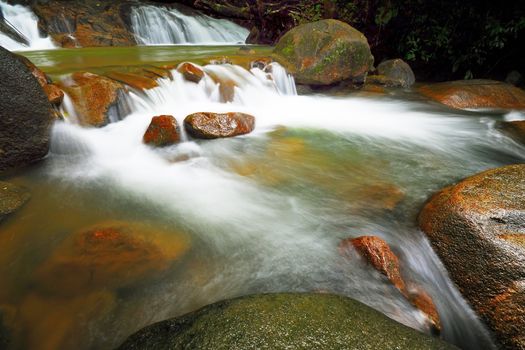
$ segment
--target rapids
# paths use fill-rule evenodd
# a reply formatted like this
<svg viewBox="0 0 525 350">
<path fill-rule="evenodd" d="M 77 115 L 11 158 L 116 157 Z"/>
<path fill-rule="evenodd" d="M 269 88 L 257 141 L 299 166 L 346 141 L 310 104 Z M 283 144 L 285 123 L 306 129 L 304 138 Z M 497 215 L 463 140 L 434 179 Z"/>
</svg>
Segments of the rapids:
<svg viewBox="0 0 525 350">
<path fill-rule="evenodd" d="M 267 72 L 228 64 L 203 66 L 206 76 L 197 84 L 187 81 L 173 69 L 173 79 L 159 79 L 159 87 L 144 91 L 134 90 L 128 95 L 132 113 L 100 129 L 78 127 L 73 120 L 57 122 L 53 129 L 51 153 L 45 162 L 8 180 L 32 189 L 32 201 L 3 225 L 0 240 L 0 275 L 9 287 L 0 292 L 0 304 L 26 304 L 24 297 L 38 288 L 32 272 L 62 240 L 75 230 L 105 220 L 143 221 L 159 228 L 186 232 L 191 238 L 191 251 L 157 282 L 115 292 L 115 306 L 101 319 L 90 319 L 77 326 L 83 331 L 74 333 L 65 324 L 79 322 L 74 312 L 38 318 L 37 327 L 23 330 L 29 342 L 37 342 L 38 336 L 54 329 L 58 318 L 69 343 L 80 349 L 108 349 L 117 346 L 129 334 L 150 323 L 172 317 L 222 299 L 253 293 L 288 291 L 325 291 L 351 296 L 416 329 L 426 330 L 423 317 L 391 285 L 358 258 L 349 261 L 339 256 L 337 249 L 340 239 L 374 234 L 385 239 L 399 256 L 405 278 L 426 288 L 436 303 L 441 317 L 443 338 L 465 349 L 493 349 L 490 335 L 460 295 L 423 234 L 417 229 L 416 218 L 423 203 L 433 192 L 461 178 L 489 168 L 524 160 L 525 149 L 493 128 L 497 120 L 524 117 L 517 112 L 507 116 L 485 112 L 454 112 L 424 101 L 408 91 L 389 96 L 313 94 L 298 96 L 292 78 L 276 63 Z M 243 137 L 201 141 L 189 140 L 169 148 L 153 149 L 142 144 L 142 136 L 153 115 L 166 114 L 176 116 L 180 125 L 187 114 L 202 111 L 240 111 L 256 116 L 256 131 Z M 217 81 L 232 81 L 236 84 L 233 102 L 222 103 Z M 65 103 L 67 115 L 74 116 L 73 104 Z"/>
</svg>

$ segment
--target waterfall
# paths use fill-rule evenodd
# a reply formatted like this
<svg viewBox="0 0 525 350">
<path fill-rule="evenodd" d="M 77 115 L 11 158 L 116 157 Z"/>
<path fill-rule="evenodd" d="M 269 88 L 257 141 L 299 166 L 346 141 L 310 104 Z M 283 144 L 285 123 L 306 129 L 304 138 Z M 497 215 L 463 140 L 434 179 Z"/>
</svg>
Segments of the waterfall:
<svg viewBox="0 0 525 350">
<path fill-rule="evenodd" d="M 132 8 L 131 18 L 132 28 L 138 43 L 142 45 L 162 45 L 185 44 L 233 44 L 244 43 L 249 33 L 248 30 L 232 22 L 221 19 L 215 19 L 196 12 L 192 15 L 188 15 L 175 8 L 160 7 L 148 5 L 136 7 Z"/>
<path fill-rule="evenodd" d="M 38 27 L 38 19 L 29 7 L 18 5 L 12 5 L 0 0 L 0 46 L 12 51 L 48 49 L 52 49 L 56 47 L 50 38 L 41 36 Z"/>
</svg>

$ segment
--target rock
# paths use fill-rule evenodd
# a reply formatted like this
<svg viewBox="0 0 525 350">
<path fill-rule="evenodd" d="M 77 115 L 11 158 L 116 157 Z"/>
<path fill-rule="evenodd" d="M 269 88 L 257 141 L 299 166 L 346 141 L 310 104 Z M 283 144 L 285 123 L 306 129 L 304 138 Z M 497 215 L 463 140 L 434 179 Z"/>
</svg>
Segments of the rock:
<svg viewBox="0 0 525 350">
<path fill-rule="evenodd" d="M 152 118 L 151 122 L 146 131 L 143 137 L 143 142 L 147 144 L 159 147 L 171 145 L 176 143 L 180 141 L 180 133 L 177 121 L 173 116 L 169 115 L 160 115 Z"/>
<path fill-rule="evenodd" d="M 53 84 L 48 84 L 43 87 L 43 89 L 47 96 L 50 103 L 56 106 L 59 106 L 62 102 L 64 97 L 64 93 L 57 85 Z"/>
<path fill-rule="evenodd" d="M 525 91 L 511 85 L 496 81 L 488 80 L 462 80 L 421 86 L 418 90 L 424 96 L 453 108 L 462 109 L 516 109 L 521 110 L 525 109 Z"/>
<path fill-rule="evenodd" d="M 27 165 L 42 158 L 47 154 L 49 146 L 50 129 L 53 122 L 52 108 L 39 83 L 18 55 L 13 54 L 0 47 L 0 76 L 2 80 L 0 87 L 0 171 Z"/>
<path fill-rule="evenodd" d="M 497 338 L 506 349 L 525 349 L 525 309 L 523 301 L 525 294 L 524 284 L 525 278 L 525 165 L 512 165 L 486 171 L 468 178 L 435 194 L 424 207 L 419 217 L 420 228 L 428 235 L 434 248 L 447 268 L 450 275 L 468 301 L 494 332 Z"/>
<path fill-rule="evenodd" d="M 436 306 L 433 300 L 429 294 L 420 287 L 415 287 L 409 293 L 408 299 L 411 303 L 413 305 L 427 316 L 431 324 L 431 329 L 435 332 L 433 333 L 439 334 L 441 330 L 441 324 L 439 314 Z"/>
<path fill-rule="evenodd" d="M 158 86 L 158 82 L 156 80 L 156 75 L 154 79 L 143 75 L 113 71 L 114 72 L 109 72 L 104 75 L 109 78 L 127 85 L 131 87 L 139 90 L 150 89 Z"/>
<path fill-rule="evenodd" d="M 505 80 L 506 83 L 509 84 L 516 86 L 518 86 L 522 85 L 524 81 L 522 76 L 521 73 L 515 70 L 509 72 Z"/>
<path fill-rule="evenodd" d="M 403 83 L 400 80 L 391 78 L 384 75 L 368 75 L 365 80 L 365 86 L 369 86 L 371 85 L 385 87 L 403 87 Z"/>
<path fill-rule="evenodd" d="M 120 83 L 105 77 L 87 72 L 77 72 L 72 74 L 72 85 L 62 85 L 63 90 L 69 95 L 73 103 L 81 125 L 100 127 L 106 125 L 110 122 L 110 115 L 115 114 L 120 114 L 118 110 L 118 101 L 120 97 L 124 92 L 124 86 Z"/>
<path fill-rule="evenodd" d="M 118 349 L 183 349 L 187 348 L 202 349 L 383 349 L 455 349 L 455 347 L 435 338 L 427 336 L 394 321 L 367 306 L 350 298 L 327 294 L 300 294 L 285 293 L 256 295 L 221 301 L 180 317 L 160 322 L 149 326 L 129 337 Z"/>
<path fill-rule="evenodd" d="M 525 144 L 525 120 L 519 120 L 517 121 L 503 122 L 500 124 L 500 128 L 506 133 L 517 141 L 522 143 Z"/>
<path fill-rule="evenodd" d="M 400 273 L 399 261 L 397 257 L 391 250 L 388 244 L 381 238 L 374 236 L 360 236 L 362 237 L 344 239 L 340 242 L 339 247 L 340 254 L 344 256 L 348 245 L 351 244 L 358 252 L 362 256 L 378 271 L 389 279 L 396 288 L 404 294 L 406 293 L 406 287 Z"/>
<path fill-rule="evenodd" d="M 297 83 L 316 85 L 328 85 L 345 80 L 362 80 L 372 66 L 374 60 L 366 38 L 363 34 L 344 22 L 330 19 L 298 26 L 289 31 L 280 39 L 275 48 L 274 53 L 275 60 L 282 64 L 294 77 Z"/>
<path fill-rule="evenodd" d="M 34 77 L 36 78 L 40 85 L 42 87 L 46 86 L 50 81 L 43 71 L 42 71 L 27 58 L 26 57 L 21 55 L 17 55 L 17 56 L 28 68 L 31 72 Z"/>
<path fill-rule="evenodd" d="M 107 2 L 72 0 L 65 2 L 58 0 L 50 0 L 48 1 L 39 1 L 33 4 L 32 8 L 39 19 L 39 26 L 58 43 L 68 47 L 131 46 L 137 45 L 134 36 L 127 24 L 131 3 L 126 1 L 112 2 Z"/>
<path fill-rule="evenodd" d="M 8 215 L 14 212 L 23 206 L 31 197 L 28 191 L 18 186 L 5 182 L 0 182 L 0 222 Z"/>
<path fill-rule="evenodd" d="M 398 81 L 400 86 L 407 88 L 411 86 L 415 83 L 415 76 L 412 70 L 408 64 L 404 61 L 400 59 L 394 59 L 390 60 L 387 60 L 378 65 L 377 70 L 379 75 L 382 75 L 386 77 L 395 81 Z"/>
<path fill-rule="evenodd" d="M 184 62 L 180 64 L 179 64 L 177 68 L 177 71 L 182 74 L 185 79 L 189 81 L 191 81 L 197 83 L 204 77 L 204 71 L 198 66 L 192 63 L 188 62 Z"/>
<path fill-rule="evenodd" d="M 88 292 L 101 289 L 115 289 L 141 283 L 147 280 L 158 276 L 169 268 L 173 262 L 181 257 L 187 251 L 189 244 L 187 239 L 184 235 L 173 232 L 162 232 L 140 223 L 108 222 L 75 233 L 66 238 L 47 260 L 39 267 L 35 274 L 37 284 L 44 292 L 59 295 L 77 295 L 82 292 Z"/>
<path fill-rule="evenodd" d="M 184 121 L 184 127 L 191 136 L 198 138 L 208 139 L 230 137 L 246 134 L 252 132 L 255 126 L 255 118 L 251 115 L 235 112 L 221 113 L 200 112 L 202 113 L 195 113 L 187 116 Z"/>
</svg>

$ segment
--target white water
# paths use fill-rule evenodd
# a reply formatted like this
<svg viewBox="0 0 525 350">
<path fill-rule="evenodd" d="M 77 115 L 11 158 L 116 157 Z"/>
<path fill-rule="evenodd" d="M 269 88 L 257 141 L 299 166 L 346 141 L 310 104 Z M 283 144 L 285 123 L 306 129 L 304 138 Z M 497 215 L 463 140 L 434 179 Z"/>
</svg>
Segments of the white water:
<svg viewBox="0 0 525 350">
<path fill-rule="evenodd" d="M 129 95 L 134 112 L 122 120 L 100 129 L 85 129 L 72 124 L 59 123 L 54 127 L 51 174 L 63 181 L 86 186 L 102 185 L 116 195 L 134 198 L 161 212 L 177 225 L 189 228 L 215 254 L 224 258 L 209 265 L 210 278 L 204 287 L 196 287 L 182 276 L 164 286 L 155 299 L 140 306 L 150 311 L 130 327 L 157 321 L 214 301 L 253 292 L 327 290 L 351 296 L 414 328 L 426 330 L 425 318 L 378 276 L 355 262 L 341 261 L 336 252 L 337 241 L 350 235 L 373 234 L 383 237 L 401 254 L 406 274 L 426 288 L 438 306 L 445 338 L 467 348 L 477 349 L 493 347 L 488 335 L 448 278 L 445 270 L 422 234 L 414 228 L 413 217 L 385 218 L 371 216 L 355 210 L 352 203 L 336 202 L 317 194 L 308 196 L 309 184 L 300 191 L 287 191 L 267 187 L 249 178 L 239 176 L 228 167 L 229 162 L 255 156 L 270 139 L 267 134 L 281 124 L 292 130 L 323 130 L 331 134 L 328 145 L 336 153 L 372 153 L 372 161 L 379 156 L 388 164 L 382 172 L 386 179 L 397 182 L 409 195 L 409 213 L 415 212 L 432 192 L 456 179 L 502 163 L 502 156 L 519 159 L 524 149 L 493 130 L 491 118 L 460 115 L 447 115 L 442 111 L 432 111 L 412 102 L 351 97 L 297 96 L 292 78 L 278 65 L 264 70 L 255 68 L 250 71 L 231 65 L 208 65 L 203 68 L 206 74 L 198 84 L 186 81 L 177 71 L 173 70 L 173 80 L 161 79 L 157 88 Z M 257 120 L 256 130 L 252 134 L 234 139 L 184 143 L 163 149 L 153 149 L 142 144 L 142 136 L 153 115 L 173 114 L 181 124 L 186 115 L 200 111 L 238 111 L 253 114 Z M 324 176 L 331 182 L 351 182 L 361 170 L 350 163 L 342 178 L 323 169 L 311 168 L 312 176 Z M 236 83 L 233 102 L 221 103 L 219 84 L 226 81 Z M 289 170 L 300 184 L 302 180 L 292 163 Z"/>
<path fill-rule="evenodd" d="M 138 43 L 144 45 L 202 44 L 233 44 L 244 43 L 249 33 L 248 30 L 232 22 L 222 19 L 216 19 L 200 14 L 187 15 L 183 13 L 175 8 L 168 8 L 149 5 L 145 6 L 133 7 L 131 15 L 131 21 L 134 34 Z"/>
<path fill-rule="evenodd" d="M 56 48 L 55 44 L 52 41 L 50 37 L 41 37 L 38 27 L 38 19 L 32 11 L 27 7 L 20 5 L 12 5 L 0 0 L 0 9 L 5 19 L 13 27 L 25 37 L 29 42 L 29 47 L 19 42 L 15 41 L 6 35 L 0 32 L 0 45 L 11 51 L 50 49 Z"/>
</svg>

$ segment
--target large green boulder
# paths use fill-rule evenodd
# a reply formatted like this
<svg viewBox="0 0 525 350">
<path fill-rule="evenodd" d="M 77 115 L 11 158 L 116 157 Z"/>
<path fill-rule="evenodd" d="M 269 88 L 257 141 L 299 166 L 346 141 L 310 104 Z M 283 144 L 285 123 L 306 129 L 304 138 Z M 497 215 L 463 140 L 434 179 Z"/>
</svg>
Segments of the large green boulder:
<svg viewBox="0 0 525 350">
<path fill-rule="evenodd" d="M 278 42 L 274 51 L 274 58 L 288 70 L 300 84 L 323 85 L 328 85 L 345 80 L 357 80 L 362 81 L 372 66 L 374 61 L 367 39 L 363 34 L 346 23 L 337 20 L 329 19 L 298 26 L 287 32 Z"/>
<path fill-rule="evenodd" d="M 26 65 L 14 54 L 0 46 L 0 171 L 23 166 L 33 162 L 43 157 L 47 154 L 49 146 L 50 129 L 54 119 L 51 106 L 45 93 L 37 80 Z"/>
<path fill-rule="evenodd" d="M 445 188 L 433 196 L 425 206 L 419 217 L 420 228 L 427 234 L 436 251 L 447 268 L 450 275 L 468 301 L 492 330 L 505 349 L 525 349 L 525 164 L 519 164 L 489 170 L 465 179 L 455 185 Z"/>
<path fill-rule="evenodd" d="M 119 350 L 148 349 L 305 349 L 328 350 L 343 349 L 456 349 L 452 345 L 418 332 L 394 321 L 365 305 L 352 299 L 340 296 L 325 294 L 300 294 L 287 293 L 255 295 L 223 301 L 210 305 L 181 317 L 160 322 L 149 326 L 129 337 Z"/>
</svg>

